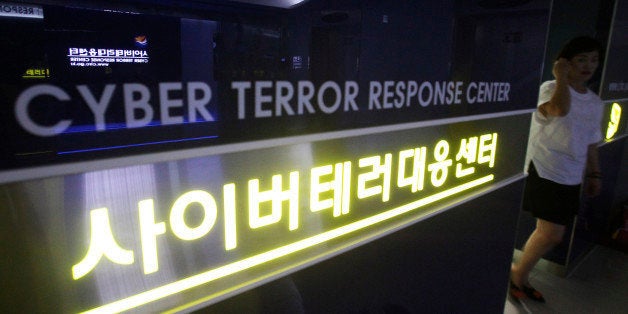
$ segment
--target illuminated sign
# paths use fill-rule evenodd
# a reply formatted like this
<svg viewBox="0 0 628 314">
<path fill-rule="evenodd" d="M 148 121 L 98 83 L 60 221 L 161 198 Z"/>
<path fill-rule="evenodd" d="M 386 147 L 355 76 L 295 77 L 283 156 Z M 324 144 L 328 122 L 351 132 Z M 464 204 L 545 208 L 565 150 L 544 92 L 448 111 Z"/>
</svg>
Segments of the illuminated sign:
<svg viewBox="0 0 628 314">
<path fill-rule="evenodd" d="M 22 76 L 22 78 L 27 79 L 36 79 L 49 78 L 50 76 L 50 72 L 48 68 L 30 68 L 26 70 Z"/>
<path fill-rule="evenodd" d="M 370 27 L 356 27 L 349 38 L 367 39 L 338 42 L 338 53 L 332 52 L 326 31 L 313 21 L 303 26 L 299 17 L 312 15 L 309 7 L 289 12 L 210 12 L 206 15 L 183 8 L 173 16 L 46 5 L 46 23 L 19 25 L 18 42 L 29 44 L 32 33 L 43 39 L 43 45 L 33 45 L 7 80 L 1 83 L 5 114 L 0 115 L 1 136 L 12 139 L 1 148 L 0 182 L 7 193 L 0 194 L 14 217 L 3 220 L 2 235 L 15 242 L 6 256 L 28 258 L 9 280 L 42 299 L 34 307 L 44 312 L 184 311 L 203 306 L 302 269 L 449 210 L 459 210 L 461 204 L 522 179 L 525 147 L 537 82 L 523 78 L 537 77 L 542 56 L 547 16 L 543 11 L 511 28 L 526 29 L 525 45 L 500 44 L 499 40 L 476 31 L 491 23 L 468 27 L 461 18 L 466 6 L 452 2 L 419 5 L 412 15 L 399 14 L 387 24 L 406 26 L 403 36 L 389 36 Z M 55 80 L 25 82 L 20 75 L 33 64 L 48 67 Z M 429 30 L 414 22 L 427 18 L 431 21 Z M 502 56 L 525 55 L 515 63 Z M 201 20 L 200 16 L 217 16 L 217 21 Z M 13 60 L 5 57 L 3 66 L 11 68 Z M 26 304 L 21 294 L 15 304 Z"/>
<path fill-rule="evenodd" d="M 10 3 L 0 2 L 0 16 L 11 17 L 26 18 L 43 19 L 44 17 L 43 9 L 39 6 L 27 4 L 16 4 Z"/>
<path fill-rule="evenodd" d="M 144 64 L 149 62 L 148 52 L 145 50 L 119 49 L 105 48 L 79 48 L 73 47 L 68 49 L 68 59 L 71 67 L 95 67 L 108 66 L 113 63 Z M 146 42 L 144 37 L 143 41 L 138 42 L 145 46 Z"/>
<path fill-rule="evenodd" d="M 502 160 L 502 155 L 513 135 L 509 130 L 526 125 L 528 115 L 421 129 L 416 129 L 240 153 L 176 162 L 181 170 L 195 164 L 186 181 L 198 181 L 191 185 L 187 184 L 169 198 L 150 193 L 138 198 L 111 193 L 105 198 L 89 195 L 103 190 L 110 180 L 127 181 L 123 177 L 94 173 L 99 179 L 92 180 L 89 173 L 82 180 L 90 186 L 84 197 L 95 200 L 83 204 L 87 206 L 77 218 L 83 227 L 77 236 L 73 261 L 64 271 L 77 287 L 91 287 L 95 279 L 114 274 L 133 277 L 140 281 L 172 272 L 172 250 L 200 250 L 210 255 L 195 259 L 196 266 L 180 277 L 125 294 L 104 299 L 102 304 L 81 309 L 96 313 L 129 310 L 157 303 L 157 308 L 163 308 L 162 300 L 201 289 L 203 295 L 198 302 L 208 302 L 242 284 L 282 272 L 372 238 L 389 230 L 415 222 L 471 195 L 520 171 L 517 160 Z M 445 136 L 438 136 L 440 130 L 450 129 Z M 337 147 L 336 152 L 330 155 L 330 147 Z M 367 142 L 376 144 L 374 151 Z M 145 173 L 142 178 L 156 177 Z M 203 176 L 211 179 L 202 183 Z"/>
<path fill-rule="evenodd" d="M 199 189 L 184 192 L 171 204 L 165 221 L 156 221 L 156 200 L 152 198 L 142 199 L 138 203 L 140 253 L 121 247 L 111 229 L 112 222 L 107 206 L 89 210 L 90 241 L 84 257 L 71 268 L 73 280 L 84 278 L 101 263 L 115 263 L 123 267 L 141 261 L 144 275 L 148 275 L 159 271 L 159 253 L 157 239 L 169 232 L 180 241 L 203 241 L 208 237 L 223 237 L 223 254 L 236 249 L 248 238 L 264 235 L 270 226 L 278 224 L 286 226 L 288 243 L 261 252 L 237 255 L 248 256 L 151 290 L 96 308 L 93 312 L 107 312 L 131 309 L 144 304 L 272 261 L 387 221 L 493 181 L 493 173 L 477 175 L 476 168 L 490 169 L 494 167 L 498 138 L 497 132 L 461 139 L 453 146 L 446 140 L 439 140 L 434 148 L 416 147 L 396 152 L 360 158 L 356 161 L 343 161 L 311 168 L 306 177 L 299 171 L 289 171 L 285 174 L 276 174 L 269 178 L 251 178 L 245 187 L 232 183 L 223 185 L 220 198 L 213 192 Z M 371 209 L 354 219 L 344 217 L 342 225 L 325 228 L 313 235 L 299 237 L 300 231 L 308 228 L 303 221 L 309 221 L 301 215 L 325 216 L 324 220 L 332 220 L 342 216 L 352 217 L 352 212 L 361 210 L 355 203 L 366 199 L 375 199 L 381 202 L 376 211 Z M 399 206 L 386 206 L 395 190 L 406 190 L 416 195 L 416 199 Z M 195 205 L 201 209 L 200 222 L 188 223 L 188 213 Z M 300 192 L 309 185 L 309 203 L 300 199 Z M 425 184 L 437 189 L 433 194 L 423 195 Z M 242 204 L 235 199 L 237 194 L 244 194 L 247 200 Z M 216 235 L 217 222 L 222 220 L 222 235 Z M 262 180 L 272 182 L 267 189 L 260 187 Z M 451 186 L 444 182 L 456 182 Z"/>
<path fill-rule="evenodd" d="M 458 179 L 473 178 L 452 188 L 427 196 L 393 211 L 370 216 L 358 224 L 359 228 L 343 226 L 332 233 L 337 237 L 393 217 L 486 183 L 493 180 L 495 175 L 473 176 L 478 166 L 494 168 L 498 134 L 493 133 L 461 139 L 454 151 L 447 140 L 440 140 L 429 154 L 427 147 L 417 147 L 393 153 L 361 158 L 355 163 L 347 161 L 312 168 L 304 182 L 309 182 L 310 192 L 309 211 L 313 213 L 330 209 L 335 217 L 348 214 L 351 210 L 351 199 L 381 198 L 383 204 L 389 202 L 392 189 L 408 189 L 415 193 L 423 191 L 425 183 L 440 189 L 450 176 Z M 272 187 L 267 190 L 260 189 L 260 178 L 248 180 L 248 188 L 231 183 L 223 186 L 222 204 L 217 204 L 216 199 L 209 191 L 195 190 L 185 192 L 179 196 L 171 207 L 169 217 L 170 229 L 177 238 L 184 241 L 198 240 L 206 236 L 216 224 L 219 207 L 224 220 L 224 250 L 237 249 L 237 239 L 243 237 L 238 235 L 236 223 L 236 194 L 248 193 L 248 216 L 248 232 L 287 220 L 288 229 L 292 231 L 300 229 L 299 210 L 302 206 L 299 196 L 302 174 L 298 171 L 290 171 L 287 177 L 281 174 L 272 175 Z M 119 246 L 112 234 L 107 207 L 90 210 L 91 241 L 85 257 L 72 268 L 73 279 L 80 279 L 94 269 L 103 256 L 115 263 L 126 265 L 134 263 L 134 253 Z M 138 201 L 143 267 L 145 275 L 159 270 L 155 237 L 166 233 L 166 222 L 155 223 L 155 200 L 151 198 Z M 198 226 L 190 227 L 185 218 L 187 208 L 194 203 L 199 204 L 203 212 L 201 222 Z M 286 219 L 282 209 L 282 202 L 287 202 L 289 209 Z M 263 204 L 271 203 L 270 212 L 264 213 Z M 352 183 L 352 174 L 357 171 L 357 181 Z M 292 252 L 272 254 L 275 258 Z M 310 245 L 296 245 L 297 251 Z M 284 181 L 289 187 L 283 190 Z"/>
<path fill-rule="evenodd" d="M 0 182 L 7 182 L 6 169 L 26 169 L 38 165 L 47 165 L 86 161 L 96 156 L 112 157 L 194 147 L 213 144 L 223 135 L 218 132 L 219 115 L 217 81 L 213 78 L 212 33 L 216 31 L 217 23 L 161 15 L 155 16 L 118 11 L 91 10 L 50 5 L 46 7 L 46 24 L 2 19 L 5 37 L 23 50 L 8 49 L 3 50 L 3 74 L 0 83 L 2 101 L 8 103 L 0 117 L 3 135 L 13 139 L 1 149 Z M 187 39 L 196 37 L 197 32 L 203 34 L 203 38 Z M 71 19 L 66 17 L 75 15 L 81 18 Z"/>
<path fill-rule="evenodd" d="M 611 139 L 615 135 L 618 130 L 621 121 L 620 121 L 622 114 L 622 110 L 621 106 L 617 103 L 613 103 L 611 109 L 608 125 L 606 132 L 606 138 L 607 140 Z"/>
</svg>

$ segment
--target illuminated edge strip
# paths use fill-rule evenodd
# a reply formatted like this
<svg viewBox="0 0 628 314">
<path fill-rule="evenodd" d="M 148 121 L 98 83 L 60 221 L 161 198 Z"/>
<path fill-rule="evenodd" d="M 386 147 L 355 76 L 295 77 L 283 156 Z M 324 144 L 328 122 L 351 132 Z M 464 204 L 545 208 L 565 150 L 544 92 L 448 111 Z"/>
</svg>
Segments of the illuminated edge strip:
<svg viewBox="0 0 628 314">
<path fill-rule="evenodd" d="M 211 139 L 219 137 L 217 136 L 203 136 L 205 137 L 188 138 L 184 139 L 150 142 L 135 144 L 123 145 L 104 147 L 100 147 L 87 149 L 66 151 L 57 152 L 57 155 L 71 154 L 89 152 L 98 151 L 118 149 L 132 147 L 138 147 L 152 145 L 170 143 L 175 143 L 191 141 L 206 139 Z"/>
<path fill-rule="evenodd" d="M 407 130 L 418 128 L 496 118 L 528 114 L 533 113 L 536 109 L 523 110 L 486 114 L 407 123 L 348 130 L 335 131 L 271 139 L 211 146 L 148 154 L 144 154 L 115 158 L 98 159 L 93 161 L 75 162 L 68 164 L 61 164 L 0 171 L 0 183 L 6 183 L 87 171 L 91 171 L 135 165 L 139 163 L 144 164 L 192 158 L 251 150 L 327 140 L 390 132 Z"/>
<path fill-rule="evenodd" d="M 495 178 L 492 174 L 475 180 L 412 202 L 355 222 L 269 251 L 223 266 L 146 291 L 84 312 L 85 313 L 104 313 L 119 312 L 135 308 L 210 282 L 288 255 L 316 245 L 362 229 L 378 223 L 398 216 L 437 201 L 491 181 Z"/>
</svg>

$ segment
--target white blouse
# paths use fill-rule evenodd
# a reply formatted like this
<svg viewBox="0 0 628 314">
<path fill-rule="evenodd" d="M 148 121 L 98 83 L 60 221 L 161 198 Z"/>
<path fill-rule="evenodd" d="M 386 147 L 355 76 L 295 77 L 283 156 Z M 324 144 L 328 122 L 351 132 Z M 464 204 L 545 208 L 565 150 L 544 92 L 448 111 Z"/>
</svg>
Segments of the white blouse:
<svg viewBox="0 0 628 314">
<path fill-rule="evenodd" d="M 602 140 L 601 123 L 603 112 L 603 105 L 601 100 L 595 93 L 588 89 L 586 93 L 579 93 L 569 86 L 571 101 L 569 113 L 563 117 L 550 116 L 546 117 L 537 110 L 533 114 L 526 158 L 526 170 L 531 159 L 540 177 L 565 185 L 576 185 L 581 183 L 586 164 L 588 146 Z M 555 80 L 544 82 L 540 88 L 537 106 L 547 102 L 551 99 L 556 84 Z"/>
</svg>

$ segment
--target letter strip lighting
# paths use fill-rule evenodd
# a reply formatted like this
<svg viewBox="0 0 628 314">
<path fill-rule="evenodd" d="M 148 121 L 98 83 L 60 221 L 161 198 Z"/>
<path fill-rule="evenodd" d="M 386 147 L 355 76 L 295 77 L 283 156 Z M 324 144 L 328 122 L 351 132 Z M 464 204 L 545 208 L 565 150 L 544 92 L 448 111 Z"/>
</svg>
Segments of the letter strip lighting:
<svg viewBox="0 0 628 314">
<path fill-rule="evenodd" d="M 119 312 L 135 308 L 146 304 L 225 277 L 314 246 L 371 226 L 398 216 L 480 185 L 487 183 L 495 179 L 493 174 L 486 176 L 412 202 L 346 225 L 290 244 L 213 269 L 125 298 L 84 312 L 82 313 L 106 313 Z"/>
</svg>

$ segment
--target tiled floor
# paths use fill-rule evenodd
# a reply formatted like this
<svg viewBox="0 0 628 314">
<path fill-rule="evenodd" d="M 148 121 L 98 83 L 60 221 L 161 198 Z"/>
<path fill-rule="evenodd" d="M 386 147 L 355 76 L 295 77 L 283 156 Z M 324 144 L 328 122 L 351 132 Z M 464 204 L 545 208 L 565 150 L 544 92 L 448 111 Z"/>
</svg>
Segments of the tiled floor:
<svg viewBox="0 0 628 314">
<path fill-rule="evenodd" d="M 622 314 L 628 314 L 628 254 L 620 251 L 603 246 L 595 246 L 579 265 L 566 278 L 557 276 L 551 273 L 538 269 L 533 270 L 530 281 L 535 288 L 543 293 L 547 303 L 540 303 L 527 299 L 519 303 L 508 297 L 503 314 L 534 313 L 582 313 L 593 314 L 597 313 Z"/>
</svg>

